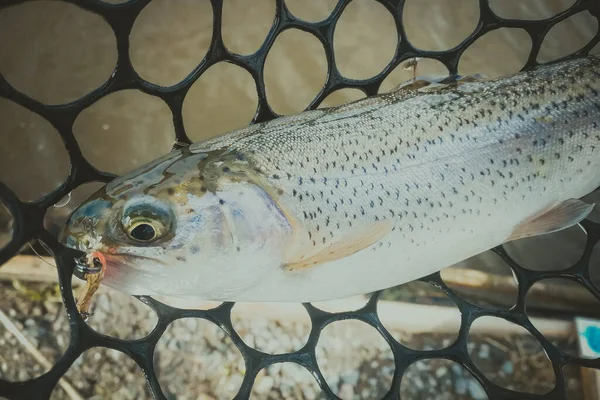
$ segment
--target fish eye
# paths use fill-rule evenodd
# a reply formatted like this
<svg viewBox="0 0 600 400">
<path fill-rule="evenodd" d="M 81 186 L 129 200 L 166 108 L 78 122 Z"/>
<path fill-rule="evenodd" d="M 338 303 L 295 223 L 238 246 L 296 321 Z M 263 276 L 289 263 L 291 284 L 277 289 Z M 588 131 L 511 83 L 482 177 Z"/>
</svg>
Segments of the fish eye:
<svg viewBox="0 0 600 400">
<path fill-rule="evenodd" d="M 132 241 L 139 243 L 149 243 L 154 242 L 162 238 L 172 230 L 173 219 L 172 214 L 167 206 L 160 203 L 155 200 L 150 203 L 143 201 L 135 201 L 127 205 L 123 210 L 121 222 L 123 230 Z"/>
<path fill-rule="evenodd" d="M 148 223 L 142 222 L 132 227 L 129 231 L 129 236 L 136 240 L 144 242 L 148 242 L 152 240 L 156 237 L 156 231 L 152 225 Z"/>
<path fill-rule="evenodd" d="M 164 223 L 157 219 L 152 220 L 146 217 L 135 217 L 131 218 L 127 218 L 124 222 L 123 226 L 126 233 L 129 238 L 137 242 L 146 243 L 152 242 L 159 239 L 165 235 L 168 230 Z"/>
</svg>

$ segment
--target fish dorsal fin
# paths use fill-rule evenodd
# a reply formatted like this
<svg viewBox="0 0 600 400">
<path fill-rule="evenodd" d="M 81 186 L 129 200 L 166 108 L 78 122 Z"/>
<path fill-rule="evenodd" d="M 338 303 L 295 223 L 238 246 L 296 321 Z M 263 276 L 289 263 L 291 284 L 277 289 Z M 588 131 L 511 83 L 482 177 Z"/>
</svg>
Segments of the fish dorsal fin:
<svg viewBox="0 0 600 400">
<path fill-rule="evenodd" d="M 409 92 L 413 91 L 422 92 L 434 92 L 452 87 L 456 87 L 462 84 L 472 82 L 480 82 L 488 80 L 486 76 L 479 74 L 474 75 L 464 76 L 457 75 L 457 76 L 442 75 L 438 76 L 434 75 L 430 76 L 420 76 L 400 84 L 394 88 L 391 92 Z"/>
<path fill-rule="evenodd" d="M 386 236 L 391 230 L 393 226 L 393 221 L 378 221 L 352 231 L 338 241 L 333 243 L 329 246 L 323 248 L 315 254 L 309 255 L 305 254 L 294 257 L 285 263 L 283 266 L 290 270 L 296 270 L 340 259 L 349 256 L 374 244 Z"/>
<path fill-rule="evenodd" d="M 569 199 L 542 213 L 533 217 L 533 218 L 518 225 L 508 239 L 510 241 L 532 236 L 556 232 L 573 226 L 585 219 L 592 211 L 594 204 L 589 204 L 577 199 Z"/>
<path fill-rule="evenodd" d="M 171 151 L 180 150 L 178 149 L 186 148 L 190 146 L 190 143 L 186 143 L 178 140 L 175 140 L 172 145 L 172 147 Z"/>
</svg>

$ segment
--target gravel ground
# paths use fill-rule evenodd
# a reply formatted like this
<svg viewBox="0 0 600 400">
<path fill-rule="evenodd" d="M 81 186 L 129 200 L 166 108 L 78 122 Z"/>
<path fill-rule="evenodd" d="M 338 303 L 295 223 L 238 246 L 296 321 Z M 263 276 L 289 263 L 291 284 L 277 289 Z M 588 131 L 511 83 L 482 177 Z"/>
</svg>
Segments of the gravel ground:
<svg viewBox="0 0 600 400">
<path fill-rule="evenodd" d="M 230 399 L 241 386 L 245 367 L 240 352 L 218 327 L 207 321 L 196 319 L 184 319 L 173 322 L 160 340 L 155 353 L 155 364 L 163 390 L 169 399 Z M 330 387 L 343 399 L 373 399 L 381 397 L 389 388 L 395 367 L 391 350 L 380 335 L 371 327 L 359 321 L 351 320 L 334 323 L 324 329 L 316 350 L 318 363 Z M 471 337 L 468 346 L 472 358 L 489 379 L 502 386 L 532 393 L 545 393 L 553 387 L 554 377 L 550 365 L 537 342 L 531 336 L 519 335 L 503 338 L 477 335 Z M 56 297 L 56 288 L 51 285 L 30 284 L 17 286 L 19 291 L 10 283 L 0 283 L 0 307 L 39 349 L 50 362 L 56 361 L 65 350 L 69 338 L 67 318 L 61 303 Z M 88 351 L 73 364 L 65 376 L 85 399 L 151 399 L 142 371 L 125 355 L 116 351 L 96 348 Z M 420 361 L 409 366 L 401 382 L 402 399 L 487 399 L 486 394 L 474 378 L 459 365 L 447 360 L 434 359 Z M 95 299 L 91 326 L 102 333 L 121 338 L 140 338 L 149 332 L 156 322 L 156 315 L 140 301 L 104 288 Z M 235 318 L 234 327 L 245 343 L 260 350 L 274 354 L 292 351 L 303 347 L 311 326 L 304 321 L 274 321 L 256 318 L 251 321 Z M 283 363 L 270 366 L 260 372 L 253 388 L 252 399 L 323 399 L 316 382 L 309 372 L 296 364 Z M 4 328 L 0 328 L 0 375 L 8 380 L 24 380 L 41 374 L 45 371 Z M 449 345 L 455 338 L 454 334 L 437 335 L 431 334 L 411 335 L 404 332 L 392 331 L 408 347 L 425 350 Z M 568 369 L 568 379 L 571 389 L 569 399 L 582 400 L 579 374 L 576 369 Z M 558 345 L 570 351 L 577 351 L 573 336 Z M 67 394 L 57 387 L 51 399 L 68 399 Z"/>
</svg>

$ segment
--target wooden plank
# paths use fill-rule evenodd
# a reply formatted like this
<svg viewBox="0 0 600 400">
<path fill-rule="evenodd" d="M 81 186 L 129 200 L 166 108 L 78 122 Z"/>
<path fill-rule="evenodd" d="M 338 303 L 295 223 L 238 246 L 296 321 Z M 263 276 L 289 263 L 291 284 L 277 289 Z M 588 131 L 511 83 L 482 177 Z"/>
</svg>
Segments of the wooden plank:
<svg viewBox="0 0 600 400">
<path fill-rule="evenodd" d="M 580 368 L 582 387 L 585 400 L 600 400 L 600 371 L 595 369 L 584 368 Z"/>
<path fill-rule="evenodd" d="M 56 269 L 46 263 L 54 265 L 56 261 L 51 257 L 43 257 L 43 259 L 36 256 L 24 255 L 17 255 L 8 261 L 0 267 L 0 280 L 15 280 L 35 282 L 58 282 L 58 277 Z"/>
<path fill-rule="evenodd" d="M 494 304 L 511 308 L 516 300 L 517 284 L 513 276 L 507 275 L 490 274 L 478 270 L 455 268 L 441 270 L 442 278 L 457 294 L 481 299 Z M 584 287 L 575 283 L 567 284 L 554 280 L 538 282 L 530 288 L 527 297 L 527 305 L 528 309 L 546 310 L 568 312 L 578 315 L 582 314 L 589 315 L 600 315 L 598 307 L 598 300 Z"/>
</svg>

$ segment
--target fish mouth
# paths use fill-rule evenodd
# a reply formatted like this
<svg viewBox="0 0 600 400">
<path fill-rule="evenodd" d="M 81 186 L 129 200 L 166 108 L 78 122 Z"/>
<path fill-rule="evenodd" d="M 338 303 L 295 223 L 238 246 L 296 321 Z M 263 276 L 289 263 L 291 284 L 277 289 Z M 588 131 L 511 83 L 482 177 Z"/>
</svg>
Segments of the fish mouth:
<svg viewBox="0 0 600 400">
<path fill-rule="evenodd" d="M 140 268 L 140 263 L 146 261 L 150 264 L 162 266 L 167 268 L 167 264 L 154 258 L 126 253 L 113 253 L 90 249 L 84 256 L 75 260 L 75 268 L 73 273 L 77 278 L 85 280 L 87 274 L 98 274 L 104 267 L 105 273 L 105 277 L 110 278 L 114 273 L 120 269 L 127 268 L 134 270 L 138 270 L 141 272 L 152 272 L 147 268 Z"/>
</svg>

